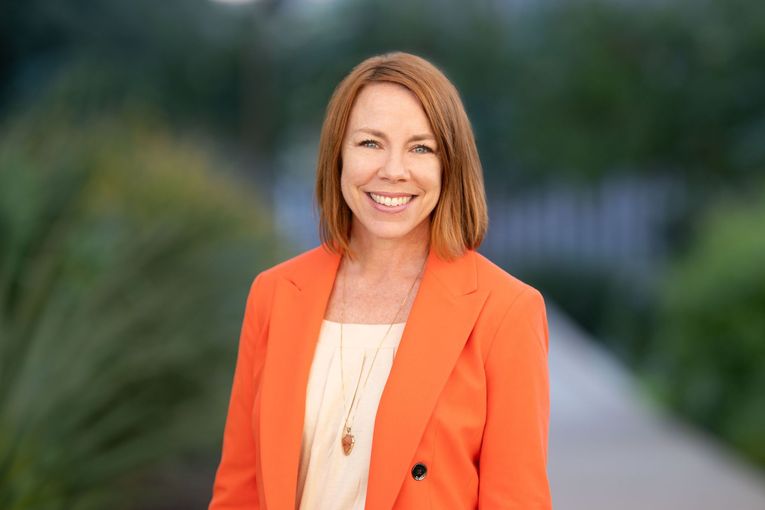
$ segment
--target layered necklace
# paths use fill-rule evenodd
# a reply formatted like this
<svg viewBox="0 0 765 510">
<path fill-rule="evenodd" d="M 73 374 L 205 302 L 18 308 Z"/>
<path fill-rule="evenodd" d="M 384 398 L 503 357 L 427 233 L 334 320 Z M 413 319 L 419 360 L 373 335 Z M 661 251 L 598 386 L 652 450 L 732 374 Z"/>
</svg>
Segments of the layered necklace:
<svg viewBox="0 0 765 510">
<path fill-rule="evenodd" d="M 359 389 L 366 359 L 365 355 L 363 359 L 362 365 L 353 395 L 351 403 L 346 412 L 341 443 L 344 453 L 347 457 L 351 452 L 355 444 L 355 437 L 352 432 L 352 425 L 351 412 L 354 411 L 354 419 L 358 408 L 359 402 L 365 388 L 381 346 L 391 329 L 403 307 L 407 301 L 417 280 L 421 278 L 425 265 L 423 261 L 423 265 L 417 277 L 415 278 L 386 331 L 376 348 L 360 394 Z M 345 395 L 343 351 L 343 328 L 346 293 L 346 278 L 344 273 L 343 280 L 343 296 L 341 312 L 340 336 L 341 381 L 343 393 L 343 403 L 345 408 Z"/>
</svg>

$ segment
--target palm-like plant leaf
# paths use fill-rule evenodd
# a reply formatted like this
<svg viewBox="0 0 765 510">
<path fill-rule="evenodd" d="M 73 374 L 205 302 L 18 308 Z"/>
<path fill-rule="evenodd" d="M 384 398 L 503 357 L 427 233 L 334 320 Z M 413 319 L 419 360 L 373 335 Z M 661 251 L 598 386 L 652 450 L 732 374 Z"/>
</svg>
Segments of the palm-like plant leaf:
<svg viewBox="0 0 765 510">
<path fill-rule="evenodd" d="M 0 481 L 0 508 L 11 510 L 33 508 L 101 508 L 124 490 L 126 477 L 180 453 L 217 448 L 231 366 L 247 287 L 256 271 L 278 255 L 264 216 L 253 197 L 241 191 L 243 187 L 215 172 L 213 159 L 203 150 L 171 140 L 166 134 L 133 125 L 96 124 L 84 129 L 23 123 L 6 133 L 0 144 Z"/>
</svg>

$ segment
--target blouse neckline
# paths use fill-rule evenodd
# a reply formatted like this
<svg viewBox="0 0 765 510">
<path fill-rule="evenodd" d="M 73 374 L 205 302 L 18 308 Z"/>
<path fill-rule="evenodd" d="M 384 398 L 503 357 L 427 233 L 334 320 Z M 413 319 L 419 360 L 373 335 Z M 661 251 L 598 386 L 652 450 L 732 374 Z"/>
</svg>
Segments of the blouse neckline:
<svg viewBox="0 0 765 510">
<path fill-rule="evenodd" d="M 363 326 L 378 327 L 382 327 L 384 326 L 387 327 L 392 325 L 389 323 L 362 323 L 344 322 L 342 326 Z M 341 324 L 340 322 L 323 319 L 324 322 L 335 325 L 339 326 Z M 402 326 L 406 324 L 406 322 L 400 322 L 396 323 L 393 323 L 393 326 Z"/>
</svg>

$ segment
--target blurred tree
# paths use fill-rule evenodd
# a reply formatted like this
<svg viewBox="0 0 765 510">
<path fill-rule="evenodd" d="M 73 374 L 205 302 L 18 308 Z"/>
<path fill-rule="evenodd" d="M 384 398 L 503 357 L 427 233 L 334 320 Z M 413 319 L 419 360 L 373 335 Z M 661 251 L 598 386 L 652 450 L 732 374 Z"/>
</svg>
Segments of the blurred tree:
<svg viewBox="0 0 765 510">
<path fill-rule="evenodd" d="M 24 119 L 6 126 L 0 142 L 0 412 L 0 507 L 4 509 L 142 507 L 163 494 L 144 485 L 139 492 L 128 483 L 129 477 L 186 453 L 217 455 L 221 436 L 226 402 L 247 288 L 256 272 L 284 256 L 275 243 L 268 218 L 252 194 L 226 176 L 200 142 L 177 142 L 161 130 L 134 119 L 94 121 L 78 128 L 68 118 Z M 182 502 L 182 491 L 172 497 Z"/>
<path fill-rule="evenodd" d="M 654 392 L 682 414 L 731 443 L 745 456 L 765 467 L 765 341 L 765 228 L 765 191 L 754 197 L 731 197 L 708 212 L 698 228 L 695 243 L 677 261 L 661 292 L 656 334 L 643 340 L 652 340 L 643 364 Z"/>
<path fill-rule="evenodd" d="M 35 102 L 71 66 L 82 69 L 68 99 L 84 108 L 106 110 L 123 107 L 125 102 L 153 105 L 172 120 L 195 123 L 204 122 L 220 128 L 235 127 L 241 100 L 241 70 L 240 53 L 246 20 L 206 0 L 170 0 L 158 3 L 147 0 L 129 2 L 80 0 L 64 5 L 54 0 L 12 1 L 4 2 L 0 16 L 0 102 L 5 112 Z"/>
<path fill-rule="evenodd" d="M 516 121 L 510 124 L 525 166 L 532 168 L 555 168 L 585 175 L 596 175 L 618 168 L 678 173 L 701 185 L 747 185 L 765 164 L 765 146 L 754 141 L 765 139 L 765 67 L 765 3 L 754 1 L 735 0 L 694 2 L 679 1 L 648 6 L 635 3 L 571 2 L 531 17 L 516 33 L 516 40 L 523 43 L 525 58 L 520 59 L 512 92 L 519 99 Z"/>
<path fill-rule="evenodd" d="M 269 56 L 273 64 L 274 100 L 280 120 L 268 124 L 278 129 L 274 141 L 317 132 L 327 99 L 338 80 L 362 59 L 372 54 L 399 49 L 424 55 L 443 68 L 461 91 L 476 131 L 488 181 L 494 190 L 536 183 L 545 178 L 596 179 L 611 171 L 672 173 L 703 189 L 748 185 L 765 162 L 762 119 L 765 114 L 765 72 L 760 64 L 765 54 L 765 3 L 749 0 L 657 3 L 648 4 L 599 1 L 547 2 L 514 10 L 492 2 L 472 3 L 426 0 L 405 3 L 368 0 L 361 2 L 338 2 L 336 8 L 285 10 L 270 18 Z"/>
<path fill-rule="evenodd" d="M 79 1 L 65 8 L 55 0 L 7 1 L 0 12 L 0 113 L 32 103 L 63 72 L 73 74 L 65 98 L 100 111 L 127 104 L 149 105 L 178 125 L 217 130 L 242 154 L 259 161 L 258 169 L 267 179 L 275 156 L 292 139 L 316 139 L 324 108 L 335 84 L 353 65 L 371 54 L 398 49 L 420 53 L 440 65 L 461 90 L 474 124 L 487 176 L 494 190 L 538 182 L 543 177 L 593 179 L 615 170 L 675 173 L 703 186 L 746 185 L 764 162 L 765 108 L 765 3 L 754 0 L 680 0 L 648 4 L 587 0 L 572 2 L 543 2 L 512 8 L 499 3 L 420 0 L 405 3 L 374 0 L 303 6 L 290 2 L 258 2 L 243 6 L 226 6 L 206 0 Z"/>
</svg>

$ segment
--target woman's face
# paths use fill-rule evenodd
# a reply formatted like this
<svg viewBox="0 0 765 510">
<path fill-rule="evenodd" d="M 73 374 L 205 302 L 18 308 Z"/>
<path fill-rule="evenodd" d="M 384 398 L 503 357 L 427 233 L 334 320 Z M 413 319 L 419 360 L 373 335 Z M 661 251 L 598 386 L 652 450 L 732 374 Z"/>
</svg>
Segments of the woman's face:
<svg viewBox="0 0 765 510">
<path fill-rule="evenodd" d="M 358 95 L 351 112 L 341 151 L 342 159 L 341 188 L 344 199 L 353 213 L 352 236 L 416 241 L 429 238 L 430 216 L 440 196 L 442 171 L 435 137 L 419 100 L 410 90 L 398 84 L 379 82 L 365 85 Z"/>
</svg>

